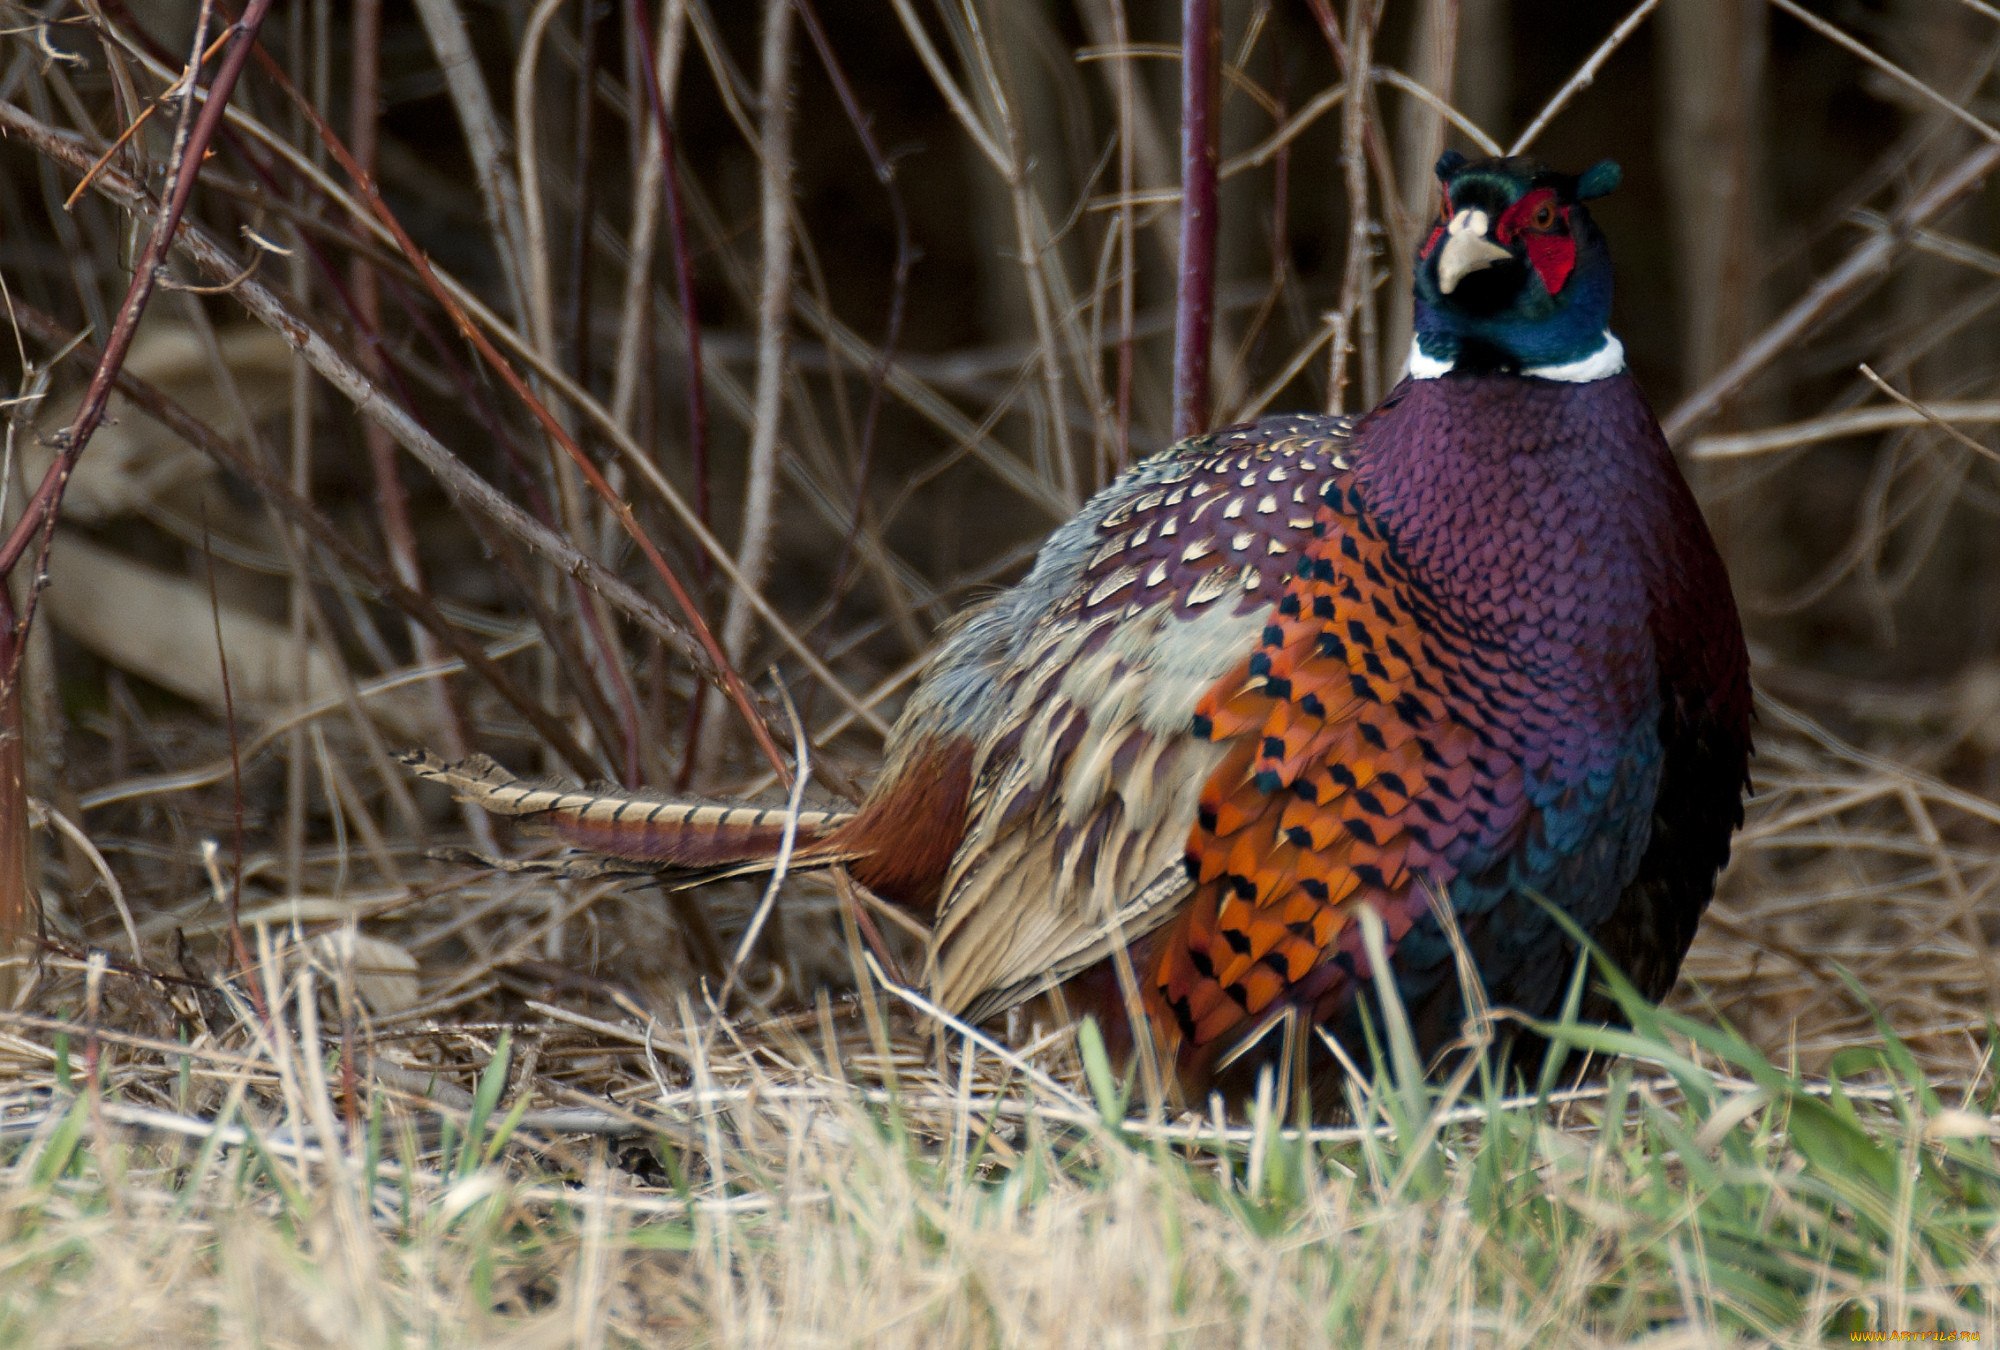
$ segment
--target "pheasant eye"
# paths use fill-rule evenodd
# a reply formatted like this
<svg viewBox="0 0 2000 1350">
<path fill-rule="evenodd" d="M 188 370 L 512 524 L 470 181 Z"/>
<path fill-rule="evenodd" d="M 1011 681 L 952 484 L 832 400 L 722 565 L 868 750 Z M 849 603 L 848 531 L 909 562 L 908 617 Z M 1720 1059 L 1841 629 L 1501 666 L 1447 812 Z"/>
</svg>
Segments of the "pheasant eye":
<svg viewBox="0 0 2000 1350">
<path fill-rule="evenodd" d="M 1538 231 L 1545 231 L 1553 228 L 1556 222 L 1556 209 L 1552 203 L 1545 201 L 1539 205 L 1530 219 L 1530 227 Z"/>
</svg>

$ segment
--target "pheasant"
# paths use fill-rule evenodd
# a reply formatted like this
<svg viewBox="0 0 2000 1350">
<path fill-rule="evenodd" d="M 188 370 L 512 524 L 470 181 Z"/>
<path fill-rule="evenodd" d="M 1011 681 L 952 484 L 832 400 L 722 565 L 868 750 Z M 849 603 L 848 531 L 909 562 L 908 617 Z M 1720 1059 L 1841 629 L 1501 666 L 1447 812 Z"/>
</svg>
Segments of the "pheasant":
<svg viewBox="0 0 2000 1350">
<path fill-rule="evenodd" d="M 1652 999 L 1670 990 L 1741 821 L 1752 717 L 1744 639 L 1722 560 L 1610 327 L 1610 255 L 1585 205 L 1618 185 L 1615 162 L 1566 176 L 1523 158 L 1473 160 L 1448 152 L 1437 163 L 1442 208 L 1415 258 L 1415 326 L 1407 376 L 1366 416 L 1275 416 L 1187 440 L 1128 471 L 1049 538 L 1025 580 L 960 619 L 943 639 L 889 738 L 885 768 L 856 811 L 807 813 L 795 823 L 795 865 L 832 865 L 931 926 L 923 980 L 937 1005 L 977 1024 L 1050 990 L 1097 1016 L 1128 1047 L 1146 1038 L 1187 1101 L 1317 1039 L 1272 1035 L 1281 1022 L 1315 1027 L 1358 1056 L 1376 984 L 1359 914 L 1377 914 L 1391 977 L 1425 1057 L 1454 1046 L 1469 1002 L 1460 967 L 1476 972 L 1484 1000 L 1543 1017 L 1560 1007 L 1577 954 L 1550 907 L 1564 912 Z M 576 846 L 669 869 L 768 864 L 784 836 L 784 811 L 520 782 L 485 760 L 454 766 L 420 755 L 417 769 L 496 811 L 532 816 Z"/>
</svg>

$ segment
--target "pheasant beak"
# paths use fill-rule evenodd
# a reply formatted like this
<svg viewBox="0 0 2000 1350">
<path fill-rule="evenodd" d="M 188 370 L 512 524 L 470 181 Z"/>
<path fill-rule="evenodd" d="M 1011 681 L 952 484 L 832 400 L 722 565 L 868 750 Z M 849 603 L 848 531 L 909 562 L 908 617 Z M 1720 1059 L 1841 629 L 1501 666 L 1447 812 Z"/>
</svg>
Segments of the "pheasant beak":
<svg viewBox="0 0 2000 1350">
<path fill-rule="evenodd" d="M 1438 287 L 1441 294 L 1450 295 L 1466 275 L 1512 257 L 1510 251 L 1487 237 L 1491 222 L 1486 212 L 1476 208 L 1466 208 L 1458 212 L 1446 227 L 1446 237 L 1438 257 L 1437 268 Z"/>
</svg>

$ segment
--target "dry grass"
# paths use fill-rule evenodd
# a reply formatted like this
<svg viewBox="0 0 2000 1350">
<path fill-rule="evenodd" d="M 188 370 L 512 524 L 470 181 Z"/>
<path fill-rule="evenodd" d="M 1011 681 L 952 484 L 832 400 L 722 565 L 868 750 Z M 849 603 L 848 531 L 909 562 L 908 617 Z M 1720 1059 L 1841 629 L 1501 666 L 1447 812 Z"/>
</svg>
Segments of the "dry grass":
<svg viewBox="0 0 2000 1350">
<path fill-rule="evenodd" d="M 1602 212 L 1621 260 L 1620 326 L 1730 553 L 1757 660 L 1761 717 L 1753 815 L 1666 1022 L 1639 1021 L 1636 1061 L 1602 1093 L 1503 1108 L 1475 1081 L 1431 1093 L 1385 1072 L 1349 1129 L 1287 1133 L 1282 1103 L 1231 1128 L 1149 1115 L 1073 1035 L 1021 1026 L 977 1048 L 861 969 L 836 896 L 790 882 L 739 969 L 732 959 L 762 895 L 724 887 L 666 898 L 628 882 L 486 872 L 426 856 L 437 843 L 532 851 L 412 790 L 387 753 L 408 742 L 487 750 L 518 768 L 768 794 L 794 734 L 775 684 L 749 680 L 765 741 L 696 676 L 777 669 L 809 746 L 815 795 L 864 781 L 931 634 L 967 597 L 1016 575 L 1042 533 L 1166 432 L 1175 407 L 1177 7 L 1123 0 L 609 5 L 304 0 L 275 8 L 210 156 L 110 408 L 68 487 L 22 681 L 43 924 L 0 1032 L 0 1339 L 10 1344 L 805 1343 L 1808 1343 L 1850 1327 L 1996 1331 L 1992 1045 L 2000 855 L 2000 340 L 1992 13 L 1948 0 L 1852 11 L 1693 0 L 1553 20 L 1530 1 L 1224 4 L 1213 416 L 1372 402 L 1399 364 L 1409 251 L 1437 147 L 1528 130 L 1552 161 L 1625 158 L 1628 185 Z M 0 274 L 13 323 L 7 521 L 53 457 L 157 213 L 197 4 L 0 7 Z"/>
<path fill-rule="evenodd" d="M 1815 1344 L 1823 1330 L 1871 1325 L 1992 1331 L 2000 1273 L 1989 1224 L 2000 1190 L 1990 1079 L 1949 1087 L 1929 1079 L 1899 1047 L 1852 1062 L 1835 1092 L 1773 1068 L 1746 1043 L 1691 1020 L 1649 1021 L 1615 1047 L 1655 1056 L 1667 1073 L 1619 1070 L 1606 1088 L 1504 1103 L 1470 1082 L 1437 1092 L 1389 1074 L 1355 1096 L 1356 1126 L 1298 1131 L 1268 1109 L 1239 1126 L 1128 1118 L 1129 1096 L 1085 1038 L 1080 1068 L 1067 1043 L 1019 1052 L 960 1047 L 939 1060 L 910 1019 L 874 1003 L 759 1024 L 689 1007 L 649 1018 L 530 1001 L 518 1026 L 368 1016 L 358 953 L 271 937 L 254 978 L 270 1013 L 191 989 L 184 1007 L 118 990 L 101 966 L 59 973 L 86 1005 L 57 1021 L 14 1015 L 0 1044 L 9 1076 L 0 1337 L 21 1345 L 126 1344 L 140 1326 L 172 1343 L 345 1344 L 962 1344 L 969 1343 L 1598 1344 L 1656 1330 L 1667 1344 L 1709 1344 L 1736 1335 Z"/>
<path fill-rule="evenodd" d="M 1356 1099 L 1357 1125 L 1300 1132 L 1266 1109 L 1241 1126 L 1128 1120 L 1128 1094 L 1089 1049 L 957 1050 L 938 1060 L 910 1019 L 876 1003 L 756 1024 L 682 1006 L 662 1018 L 530 1002 L 519 1026 L 369 1015 L 361 952 L 268 937 L 253 981 L 270 1013 L 192 988 L 182 998 L 135 998 L 99 965 L 58 974 L 84 1005 L 59 1021 L 15 1015 L 1 1044 L 10 1080 L 0 1331 L 11 1345 L 124 1343 L 142 1326 L 174 1343 L 344 1344 L 851 1343 L 1149 1343 L 1181 1339 L 1300 1344 L 1596 1344 L 1671 1325 L 1668 1343 L 1708 1344 L 1731 1333 L 1785 1339 L 1839 1326 L 1991 1328 L 2000 1275 L 1988 1224 L 2000 1187 L 1989 1080 L 1945 1088 L 1891 1047 L 1832 1097 L 1697 1021 L 1648 1022 L 1621 1047 L 1655 1055 L 1669 1072 L 1537 1102 L 1501 1103 L 1470 1082 L 1438 1094 L 1387 1075 Z"/>
</svg>

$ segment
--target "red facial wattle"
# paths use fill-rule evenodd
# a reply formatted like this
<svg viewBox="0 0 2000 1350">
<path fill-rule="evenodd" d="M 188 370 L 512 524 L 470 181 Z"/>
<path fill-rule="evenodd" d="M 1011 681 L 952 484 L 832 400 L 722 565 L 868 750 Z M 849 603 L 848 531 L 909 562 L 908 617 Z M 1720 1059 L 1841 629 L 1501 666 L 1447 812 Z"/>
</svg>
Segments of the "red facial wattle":
<svg viewBox="0 0 2000 1350">
<path fill-rule="evenodd" d="M 1541 279 L 1548 293 L 1553 296 L 1561 291 L 1575 265 L 1576 249 L 1574 237 L 1569 231 L 1569 207 L 1556 205 L 1554 193 L 1547 188 L 1526 194 L 1505 212 L 1496 226 L 1495 235 L 1500 243 L 1510 245 L 1519 237 L 1524 243 L 1529 262 Z M 1545 206 L 1552 206 L 1562 232 L 1533 229 L 1530 223 Z"/>
<path fill-rule="evenodd" d="M 1541 278 L 1547 291 L 1552 295 L 1560 292 L 1574 266 L 1576 249 L 1573 238 L 1568 236 L 1530 235 L 1526 241 L 1529 261 Z"/>
</svg>

